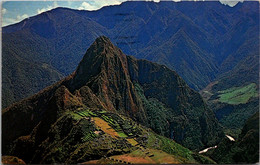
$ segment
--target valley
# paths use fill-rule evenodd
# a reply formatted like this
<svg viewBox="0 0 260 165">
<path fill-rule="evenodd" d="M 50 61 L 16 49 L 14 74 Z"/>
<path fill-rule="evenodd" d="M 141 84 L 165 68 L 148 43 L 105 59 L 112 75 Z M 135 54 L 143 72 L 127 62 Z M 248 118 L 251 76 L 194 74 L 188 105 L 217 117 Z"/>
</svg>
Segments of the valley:
<svg viewBox="0 0 260 165">
<path fill-rule="evenodd" d="M 248 118 L 258 111 L 259 107 L 258 103 L 259 97 L 259 87 L 255 83 L 251 83 L 247 85 L 238 87 L 234 87 L 223 90 L 218 91 L 216 87 L 215 87 L 219 82 L 214 82 L 200 92 L 204 99 L 207 100 L 208 104 L 215 113 L 217 118 L 224 128 L 225 133 L 233 136 L 237 138 L 244 124 Z"/>
</svg>

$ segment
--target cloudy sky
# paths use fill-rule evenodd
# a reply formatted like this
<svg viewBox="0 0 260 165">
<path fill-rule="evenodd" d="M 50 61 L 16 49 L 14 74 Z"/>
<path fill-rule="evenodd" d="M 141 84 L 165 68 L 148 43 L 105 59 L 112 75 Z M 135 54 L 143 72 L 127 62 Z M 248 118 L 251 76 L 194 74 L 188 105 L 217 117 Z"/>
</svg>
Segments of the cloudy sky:
<svg viewBox="0 0 260 165">
<path fill-rule="evenodd" d="M 41 13 L 52 9 L 58 7 L 66 7 L 81 10 L 95 10 L 99 9 L 104 6 L 120 4 L 124 1 L 127 1 L 125 0 L 89 0 L 85 1 L 6 1 L 2 2 L 1 6 L 1 10 L 2 26 L 4 26 L 12 24 L 19 22 L 24 19 Z M 234 6 L 239 0 L 231 2 L 230 0 L 221 0 L 223 4 L 228 4 L 232 6 Z M 157 2 L 160 0 L 153 0 Z M 181 1 L 179 0 L 174 0 L 177 1 Z"/>
</svg>

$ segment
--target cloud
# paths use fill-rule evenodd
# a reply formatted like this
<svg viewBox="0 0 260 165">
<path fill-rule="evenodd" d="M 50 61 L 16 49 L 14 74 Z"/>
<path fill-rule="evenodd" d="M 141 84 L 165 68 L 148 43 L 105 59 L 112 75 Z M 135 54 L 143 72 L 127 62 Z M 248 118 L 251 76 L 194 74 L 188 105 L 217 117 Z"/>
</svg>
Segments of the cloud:
<svg viewBox="0 0 260 165">
<path fill-rule="evenodd" d="M 228 6 L 234 7 L 238 2 L 242 2 L 245 0 L 237 0 L 233 1 L 227 0 L 219 0 L 220 2 L 221 3 L 225 5 L 230 5 Z"/>
<path fill-rule="evenodd" d="M 157 3 L 161 1 L 159 0 L 146 0 L 144 1 L 151 2 L 156 2 Z"/>
<path fill-rule="evenodd" d="M 7 13 L 7 9 L 6 8 L 2 8 L 2 14 L 5 15 L 3 14 Z"/>
<path fill-rule="evenodd" d="M 98 8 L 98 6 L 92 5 L 87 2 L 83 2 L 79 8 L 77 9 L 82 10 L 97 10 Z"/>
<path fill-rule="evenodd" d="M 5 26 L 11 24 L 16 23 L 16 19 L 10 18 L 3 18 L 2 26 Z"/>
<path fill-rule="evenodd" d="M 19 21 L 23 20 L 24 19 L 30 17 L 26 14 L 22 14 L 24 15 L 17 15 L 17 16 L 16 20 Z"/>
<path fill-rule="evenodd" d="M 42 13 L 53 9 L 58 7 L 58 4 L 56 0 L 55 2 L 54 0 L 53 5 L 49 6 L 46 7 L 41 9 L 37 9 L 37 14 L 41 14 Z"/>
<path fill-rule="evenodd" d="M 103 0 L 93 1 L 90 0 L 86 2 L 82 2 L 82 4 L 80 6 L 79 8 L 78 6 L 78 10 L 87 10 L 91 11 L 93 10 L 97 10 L 103 7 L 104 6 L 114 5 L 118 5 L 122 3 L 123 1 L 127 1 L 125 0 Z"/>
<path fill-rule="evenodd" d="M 3 17 L 3 20 L 2 25 L 5 26 L 7 25 L 16 23 L 21 21 L 29 17 L 27 14 L 22 14 L 24 15 L 17 15 L 16 18 L 7 18 Z"/>
</svg>

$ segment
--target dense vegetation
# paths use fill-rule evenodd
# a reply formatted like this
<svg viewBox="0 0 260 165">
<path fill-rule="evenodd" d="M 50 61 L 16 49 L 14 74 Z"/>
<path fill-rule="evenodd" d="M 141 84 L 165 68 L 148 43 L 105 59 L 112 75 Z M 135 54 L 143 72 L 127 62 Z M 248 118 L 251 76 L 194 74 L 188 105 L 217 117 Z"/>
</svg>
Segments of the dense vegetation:
<svg viewBox="0 0 260 165">
<path fill-rule="evenodd" d="M 259 90 L 258 86 L 254 83 L 246 84 L 242 86 L 237 86 L 226 89 L 225 86 L 221 88 L 219 87 L 217 82 L 210 88 L 206 88 L 201 92 L 204 97 L 207 101 L 209 105 L 213 110 L 218 120 L 224 128 L 225 133 L 229 134 L 237 138 L 239 134 L 247 119 L 255 113 L 259 111 Z M 217 91 L 217 89 L 225 89 L 223 90 Z"/>
<path fill-rule="evenodd" d="M 258 96 L 258 93 L 256 84 L 252 83 L 248 85 L 243 87 L 235 87 L 221 91 L 217 92 L 219 93 L 219 101 L 223 103 L 233 104 L 237 105 L 238 104 L 244 104 L 248 102 L 249 100 L 250 99 Z"/>
<path fill-rule="evenodd" d="M 243 128 L 241 133 L 238 138 L 235 142 L 231 141 L 227 138 L 222 141 L 218 146 L 218 147 L 209 153 L 206 155 L 210 155 L 213 159 L 219 163 L 223 164 L 232 163 L 241 163 L 239 164 L 248 163 L 255 163 L 259 161 L 259 112 L 257 112 L 247 120 Z"/>
</svg>

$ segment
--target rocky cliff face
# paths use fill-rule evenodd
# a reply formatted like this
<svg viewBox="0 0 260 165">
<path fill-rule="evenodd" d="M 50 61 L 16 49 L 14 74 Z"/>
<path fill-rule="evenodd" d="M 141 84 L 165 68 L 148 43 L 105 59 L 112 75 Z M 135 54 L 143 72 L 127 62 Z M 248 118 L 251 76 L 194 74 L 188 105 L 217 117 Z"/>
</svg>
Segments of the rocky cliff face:
<svg viewBox="0 0 260 165">
<path fill-rule="evenodd" d="M 77 69 L 72 78 L 68 83 L 68 88 L 73 92 L 79 93 L 79 95 L 83 94 L 84 96 L 86 88 L 91 90 L 88 90 L 89 94 L 99 101 L 92 105 L 96 106 L 100 106 L 108 110 L 125 114 L 129 116 L 136 117 L 139 111 L 142 111 L 142 107 L 138 100 L 137 95 L 130 77 L 128 69 L 128 65 L 127 56 L 123 54 L 121 50 L 113 45 L 108 38 L 104 37 L 100 37 L 93 43 L 80 63 Z M 84 99 L 83 103 L 88 104 L 95 100 L 90 100 Z M 142 118 L 146 118 L 143 115 Z"/>
<path fill-rule="evenodd" d="M 37 94 L 13 105 L 3 111 L 2 116 L 3 154 L 19 153 L 18 157 L 31 162 L 53 162 L 47 159 L 49 152 L 54 154 L 60 150 L 51 151 L 52 146 L 60 144 L 53 139 L 60 140 L 65 143 L 69 140 L 68 144 L 79 145 L 82 143 L 80 139 L 87 130 L 95 130 L 95 126 L 91 125 L 86 126 L 80 119 L 74 115 L 81 109 L 90 109 L 87 113 L 96 116 L 90 111 L 94 110 L 98 113 L 104 110 L 107 112 L 132 118 L 134 121 L 152 129 L 157 133 L 173 139 L 177 142 L 193 150 L 198 150 L 202 148 L 216 144 L 223 135 L 223 133 L 213 113 L 206 105 L 199 94 L 187 86 L 187 85 L 177 73 L 164 66 L 144 60 L 138 60 L 133 57 L 124 55 L 121 50 L 113 45 L 107 37 L 101 36 L 90 47 L 74 73 L 57 83 L 43 90 Z M 66 162 L 76 162 L 73 157 Z M 37 153 L 31 158 L 31 152 Z M 81 123 L 79 126 L 74 126 L 77 122 Z M 42 154 L 44 150 L 45 156 L 42 160 Z M 25 149 L 29 151 L 26 152 L 20 152 Z M 58 133 L 59 138 L 55 137 Z M 64 159 L 67 157 L 63 155 Z"/>
</svg>

